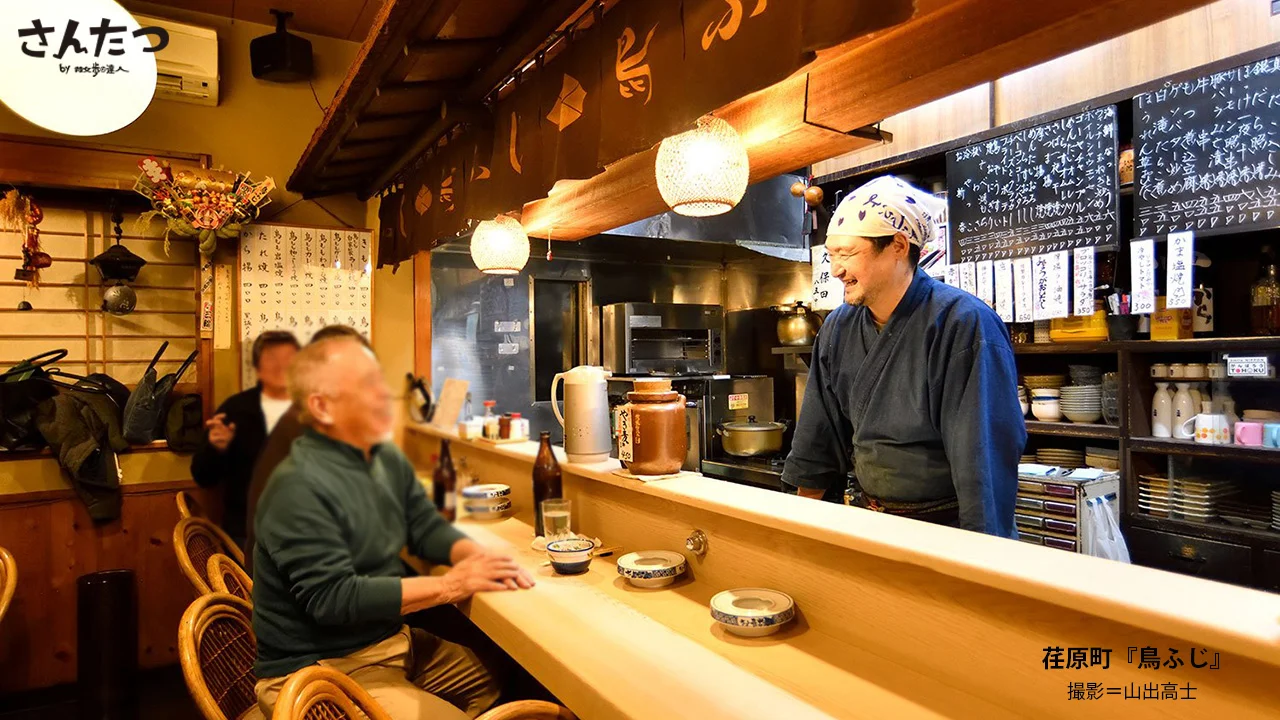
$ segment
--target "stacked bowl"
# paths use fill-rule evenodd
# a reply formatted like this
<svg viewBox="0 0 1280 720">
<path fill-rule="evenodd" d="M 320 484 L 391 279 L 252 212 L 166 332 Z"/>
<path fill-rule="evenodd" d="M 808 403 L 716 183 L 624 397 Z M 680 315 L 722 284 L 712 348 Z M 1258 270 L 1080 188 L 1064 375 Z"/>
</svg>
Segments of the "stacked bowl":
<svg viewBox="0 0 1280 720">
<path fill-rule="evenodd" d="M 1068 368 L 1072 385 L 1085 386 L 1101 385 L 1103 376 L 1101 368 L 1096 366 L 1082 365 L 1069 365 Z"/>
<path fill-rule="evenodd" d="M 1025 386 L 1018 385 L 1017 392 L 1022 414 L 1025 417 L 1030 409 L 1030 402 L 1028 392 Z"/>
<path fill-rule="evenodd" d="M 1043 422 L 1056 422 L 1061 420 L 1060 397 L 1060 390 L 1055 388 L 1040 388 L 1031 391 L 1031 410 L 1034 417 Z"/>
<path fill-rule="evenodd" d="M 1100 384 L 1095 385 L 1063 387 L 1060 391 L 1060 407 L 1061 413 L 1074 423 L 1095 423 L 1102 418 L 1102 389 Z"/>
</svg>

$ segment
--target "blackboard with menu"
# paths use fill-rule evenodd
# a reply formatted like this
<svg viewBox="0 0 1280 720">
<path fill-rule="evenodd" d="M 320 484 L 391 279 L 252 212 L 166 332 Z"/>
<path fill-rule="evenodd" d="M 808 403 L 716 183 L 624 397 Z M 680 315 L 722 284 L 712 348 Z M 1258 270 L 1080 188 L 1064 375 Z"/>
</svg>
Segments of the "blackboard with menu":
<svg viewBox="0 0 1280 720">
<path fill-rule="evenodd" d="M 1119 210 L 1116 107 L 1108 105 L 962 148 L 946 154 L 951 230 L 951 263 L 1018 257 L 1090 246 L 1114 245 L 1119 243 Z"/>
<path fill-rule="evenodd" d="M 1134 98 L 1135 167 L 1135 237 L 1152 237 L 1191 229 L 1200 235 L 1245 231 L 1280 225 L 1280 103 L 1280 57 L 1274 57 L 1182 82 L 1173 82 Z"/>
</svg>

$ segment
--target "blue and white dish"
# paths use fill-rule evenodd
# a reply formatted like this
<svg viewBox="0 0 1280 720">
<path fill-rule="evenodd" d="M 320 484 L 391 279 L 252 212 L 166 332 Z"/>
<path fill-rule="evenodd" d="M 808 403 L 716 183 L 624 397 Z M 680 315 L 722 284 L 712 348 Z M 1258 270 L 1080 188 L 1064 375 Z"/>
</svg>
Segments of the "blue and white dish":
<svg viewBox="0 0 1280 720">
<path fill-rule="evenodd" d="M 512 506 L 512 501 L 506 497 L 486 500 L 467 500 L 463 502 L 463 507 L 469 518 L 475 520 L 490 520 L 502 518 Z"/>
<path fill-rule="evenodd" d="M 776 632 L 785 624 L 795 618 L 795 607 L 793 599 L 784 593 L 764 588 L 740 588 L 721 592 L 713 597 L 710 604 L 712 617 L 728 632 L 745 637 L 762 637 Z"/>
<path fill-rule="evenodd" d="M 510 486 L 503 484 L 479 484 L 469 486 L 462 488 L 461 493 L 464 500 L 494 500 L 500 498 L 506 498 L 510 496 L 511 490 Z"/>
<path fill-rule="evenodd" d="M 617 560 L 617 572 L 635 586 L 645 588 L 653 588 L 666 586 L 672 584 L 678 576 L 685 572 L 687 565 L 685 557 L 679 553 L 660 550 L 630 552 Z"/>
<path fill-rule="evenodd" d="M 567 575 L 576 575 L 586 572 L 589 568 L 592 557 L 591 552 L 595 547 L 594 541 L 578 538 L 552 541 L 546 545 L 547 554 L 552 566 L 558 574 Z"/>
</svg>

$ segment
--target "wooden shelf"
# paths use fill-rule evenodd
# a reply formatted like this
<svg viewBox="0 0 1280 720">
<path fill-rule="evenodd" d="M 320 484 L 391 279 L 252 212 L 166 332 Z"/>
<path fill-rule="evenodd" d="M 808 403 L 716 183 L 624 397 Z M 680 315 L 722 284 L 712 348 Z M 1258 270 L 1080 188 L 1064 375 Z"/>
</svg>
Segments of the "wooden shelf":
<svg viewBox="0 0 1280 720">
<path fill-rule="evenodd" d="M 772 348 L 772 354 L 777 355 L 800 354 L 812 354 L 813 350 L 813 346 L 811 344 L 806 346 L 780 346 Z"/>
<path fill-rule="evenodd" d="M 1013 346 L 1015 354 L 1023 355 L 1044 354 L 1069 355 L 1078 354 L 1102 354 L 1118 352 L 1122 344 L 1109 342 L 1076 342 L 1072 343 L 1015 343 Z"/>
<path fill-rule="evenodd" d="M 1130 449 L 1135 452 L 1205 457 L 1221 459 L 1271 463 L 1280 464 L 1280 449 L 1261 447 L 1230 445 L 1209 445 L 1196 443 L 1190 440 L 1186 440 L 1146 437 L 1135 437 L 1130 440 Z"/>
<path fill-rule="evenodd" d="M 1162 341 L 1143 340 L 1121 343 L 1124 349 L 1136 353 L 1187 352 L 1255 352 L 1280 351 L 1280 337 L 1268 336 L 1264 337 L 1202 338 L 1195 339 Z"/>
<path fill-rule="evenodd" d="M 1047 422 L 1031 420 L 1025 422 L 1028 434 L 1067 437 L 1103 439 L 1113 439 L 1118 440 L 1120 436 L 1120 427 L 1102 424 L 1082 424 L 1067 422 Z"/>
<path fill-rule="evenodd" d="M 1256 529 L 1228 524 L 1224 522 L 1202 523 L 1185 520 L 1155 516 L 1139 511 L 1130 513 L 1127 517 L 1132 525 L 1149 529 L 1222 541 L 1233 542 L 1261 541 L 1280 545 L 1280 532 Z"/>
</svg>

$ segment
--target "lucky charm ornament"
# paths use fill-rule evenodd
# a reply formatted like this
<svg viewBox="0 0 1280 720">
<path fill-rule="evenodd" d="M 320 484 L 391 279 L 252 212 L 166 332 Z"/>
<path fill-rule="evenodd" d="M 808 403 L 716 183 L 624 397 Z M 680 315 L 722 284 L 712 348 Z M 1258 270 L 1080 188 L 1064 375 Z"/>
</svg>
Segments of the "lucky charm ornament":
<svg viewBox="0 0 1280 720">
<path fill-rule="evenodd" d="M 120 211 L 114 210 L 113 215 L 114 232 L 116 237 L 115 244 L 92 259 L 89 263 L 98 269 L 104 283 L 111 283 L 103 292 L 102 311 L 119 316 L 130 314 L 136 307 L 136 292 L 128 283 L 134 282 L 146 261 L 129 250 L 121 244 L 122 232 L 121 224 L 123 219 Z"/>
<path fill-rule="evenodd" d="M 259 182 L 251 182 L 248 175 L 193 167 L 174 170 L 169 164 L 154 157 L 146 157 L 139 162 L 140 174 L 134 190 L 151 200 L 153 210 L 143 216 L 148 219 L 158 214 L 167 219 L 166 248 L 169 233 L 198 238 L 200 253 L 206 256 L 212 255 L 218 238 L 231 239 L 237 238 L 243 225 L 256 219 L 262 208 L 270 202 L 269 193 L 276 187 L 271 177 Z"/>
<path fill-rule="evenodd" d="M 41 250 L 38 226 L 43 219 L 43 210 L 34 200 L 15 189 L 10 189 L 0 200 L 0 228 L 15 230 L 22 234 L 22 264 L 15 272 L 14 279 L 23 282 L 34 288 L 39 287 L 39 270 L 52 266 L 52 257 Z"/>
</svg>

